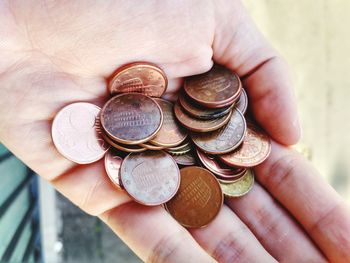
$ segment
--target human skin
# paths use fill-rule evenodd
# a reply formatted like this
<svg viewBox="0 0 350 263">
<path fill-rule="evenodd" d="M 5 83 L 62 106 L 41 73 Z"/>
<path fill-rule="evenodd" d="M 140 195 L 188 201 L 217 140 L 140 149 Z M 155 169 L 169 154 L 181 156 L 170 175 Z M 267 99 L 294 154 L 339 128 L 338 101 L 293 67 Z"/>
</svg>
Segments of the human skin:
<svg viewBox="0 0 350 263">
<path fill-rule="evenodd" d="M 118 1 L 21 1 L 2 0 L 0 4 L 0 141 L 37 173 L 51 183 L 59 191 L 87 213 L 99 217 L 146 262 L 272 262 L 276 261 L 291 262 L 350 262 L 350 217 L 347 205 L 306 160 L 286 146 L 296 143 L 300 137 L 300 131 L 290 75 L 287 65 L 277 52 L 271 47 L 257 29 L 241 3 L 236 0 L 198 1 Z M 109 97 L 105 81 L 119 66 L 132 61 L 149 61 L 158 65 L 166 72 L 170 83 L 165 98 L 174 98 L 181 85 L 183 77 L 202 73 L 210 69 L 214 61 L 227 67 L 239 74 L 249 95 L 250 109 L 257 121 L 274 139 L 271 155 L 264 163 L 255 169 L 257 183 L 249 194 L 242 198 L 228 200 L 215 220 L 207 228 L 189 230 L 182 227 L 161 207 L 146 207 L 133 202 L 125 192 L 115 190 L 104 170 L 103 161 L 84 166 L 75 164 L 61 156 L 54 147 L 50 134 L 52 120 L 59 109 L 74 101 L 88 101 L 101 106 Z"/>
</svg>

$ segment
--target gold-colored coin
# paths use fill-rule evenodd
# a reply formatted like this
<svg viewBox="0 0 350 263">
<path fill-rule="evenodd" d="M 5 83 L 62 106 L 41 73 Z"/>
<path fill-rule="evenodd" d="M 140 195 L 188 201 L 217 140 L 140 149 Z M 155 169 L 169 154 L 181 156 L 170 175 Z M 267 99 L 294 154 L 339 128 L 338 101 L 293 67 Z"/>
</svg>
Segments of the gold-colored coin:
<svg viewBox="0 0 350 263">
<path fill-rule="evenodd" d="M 249 192 L 252 188 L 254 184 L 254 174 L 252 170 L 248 169 L 246 173 L 238 181 L 231 183 L 224 183 L 221 181 L 219 182 L 223 192 L 226 197 L 239 197 L 243 196 Z"/>
<path fill-rule="evenodd" d="M 181 150 L 174 150 L 176 151 L 170 150 L 169 149 L 166 151 L 172 155 L 183 155 L 191 151 L 192 149 L 190 145 L 189 145 L 185 147 L 180 149 Z"/>
</svg>

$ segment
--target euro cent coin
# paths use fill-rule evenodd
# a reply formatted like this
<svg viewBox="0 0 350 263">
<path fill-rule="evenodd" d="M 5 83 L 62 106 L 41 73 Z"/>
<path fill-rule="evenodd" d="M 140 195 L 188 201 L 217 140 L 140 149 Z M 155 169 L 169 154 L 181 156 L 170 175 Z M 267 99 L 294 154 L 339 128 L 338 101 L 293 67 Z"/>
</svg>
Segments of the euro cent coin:
<svg viewBox="0 0 350 263">
<path fill-rule="evenodd" d="M 237 148 L 242 142 L 245 136 L 246 130 L 246 122 L 244 117 L 240 111 L 236 109 L 233 109 L 233 112 L 229 121 L 225 126 L 218 130 L 213 132 L 207 133 L 192 133 L 191 137 L 196 146 L 206 153 L 213 154 L 222 154 L 230 152 Z"/>
<path fill-rule="evenodd" d="M 94 104 L 82 102 L 78 102 L 69 105 L 60 110 L 55 117 L 53 121 L 51 133 L 54 145 L 58 151 L 66 158 L 78 164 L 87 164 L 95 162 L 101 159 L 105 154 L 109 147 L 109 146 L 97 132 L 96 127 L 96 119 L 100 112 L 100 108 Z"/>
<path fill-rule="evenodd" d="M 112 183 L 119 188 L 122 188 L 122 186 L 120 178 L 120 169 L 123 159 L 115 150 L 109 149 L 105 156 L 105 169 L 108 176 Z"/>
<path fill-rule="evenodd" d="M 154 99 L 159 105 L 163 113 L 163 123 L 161 128 L 154 138 L 149 142 L 156 145 L 166 147 L 173 147 L 178 145 L 183 142 L 187 138 L 187 134 L 186 130 L 179 125 L 177 123 L 173 108 L 174 107 L 172 102 L 167 101 L 163 99 Z"/>
<path fill-rule="evenodd" d="M 240 96 L 238 100 L 235 104 L 235 107 L 244 115 L 247 109 L 248 105 L 248 97 L 246 92 L 243 88 Z"/>
<path fill-rule="evenodd" d="M 105 141 L 111 146 L 116 149 L 125 152 L 132 153 L 139 152 L 143 152 L 147 150 L 147 148 L 143 147 L 140 145 L 127 145 L 115 142 L 110 138 L 102 131 L 100 134 Z"/>
<path fill-rule="evenodd" d="M 247 168 L 256 166 L 263 162 L 269 155 L 271 150 L 271 142 L 269 136 L 262 130 L 256 126 L 249 123 L 247 129 L 247 133 L 245 137 L 241 146 L 235 151 L 231 153 L 223 155 L 219 157 L 222 161 L 228 165 L 239 167 L 243 167 Z"/>
<path fill-rule="evenodd" d="M 162 204 L 170 200 L 176 193 L 180 184 L 180 173 L 177 164 L 171 156 L 163 151 L 147 151 L 142 153 L 132 153 L 127 156 L 122 163 L 121 168 L 121 180 L 124 188 L 131 197 L 136 201 L 144 205 L 153 206 Z"/>
<path fill-rule="evenodd" d="M 155 65 L 150 63 L 142 62 L 136 62 L 125 65 L 120 68 L 114 73 L 113 77 L 110 81 L 108 86 L 111 94 L 113 95 L 119 93 L 141 93 L 153 97 L 161 97 L 165 91 L 168 83 L 167 78 L 165 74 L 162 69 Z"/>
<path fill-rule="evenodd" d="M 174 109 L 175 115 L 177 119 L 183 126 L 192 131 L 201 133 L 202 132 L 207 132 L 216 130 L 220 128 L 226 124 L 230 119 L 232 111 L 231 111 L 226 115 L 222 117 L 216 119 L 208 120 L 203 120 L 194 118 L 185 113 L 183 109 L 178 102 L 177 104 L 176 102 Z"/>
<path fill-rule="evenodd" d="M 223 192 L 225 196 L 230 197 L 240 197 L 248 193 L 252 188 L 254 184 L 254 174 L 252 170 L 248 169 L 244 175 L 238 180 L 234 182 L 230 183 L 224 183 L 220 181 L 220 184 Z"/>
<path fill-rule="evenodd" d="M 223 116 L 228 114 L 231 110 L 234 105 L 234 104 L 228 107 L 221 108 L 215 109 L 211 109 L 201 106 L 194 102 L 189 100 L 188 96 L 184 95 L 186 94 L 181 94 L 178 99 L 179 103 L 185 111 L 187 113 L 191 116 L 195 118 L 206 120 L 208 120 L 222 117 Z"/>
<path fill-rule="evenodd" d="M 218 215 L 223 203 L 223 194 L 219 182 L 211 172 L 203 168 L 195 166 L 191 166 L 180 169 L 181 177 L 181 184 L 178 193 L 165 205 L 168 212 L 181 224 L 186 227 L 197 228 L 206 226 Z"/>
<path fill-rule="evenodd" d="M 132 93 L 122 94 L 114 97 L 109 100 L 102 109 L 100 119 L 103 130 L 111 139 L 117 142 L 125 144 L 133 144 L 133 145 L 145 142 L 149 140 L 156 135 L 156 134 L 160 129 L 163 122 L 163 115 L 160 106 L 151 98 L 142 94 Z"/>
<path fill-rule="evenodd" d="M 217 178 L 224 179 L 233 179 L 238 177 L 243 173 L 245 172 L 245 169 L 237 168 L 236 169 L 226 165 L 226 164 L 220 162 L 216 156 L 214 156 L 208 155 L 204 153 L 197 149 L 197 155 L 199 159 L 203 165 L 205 167 L 210 171 L 215 174 Z"/>
<path fill-rule="evenodd" d="M 220 65 L 215 64 L 210 71 L 202 74 L 193 76 L 185 79 L 184 88 L 185 91 L 188 96 L 197 102 L 206 107 L 213 108 L 223 107 L 225 105 L 233 103 L 238 97 L 241 91 L 242 87 L 241 82 L 238 76 L 230 70 Z"/>
<path fill-rule="evenodd" d="M 192 151 L 191 151 L 181 155 L 173 155 L 173 159 L 177 162 L 178 165 L 189 166 L 195 165 L 196 164 L 196 160 L 194 155 Z"/>
</svg>

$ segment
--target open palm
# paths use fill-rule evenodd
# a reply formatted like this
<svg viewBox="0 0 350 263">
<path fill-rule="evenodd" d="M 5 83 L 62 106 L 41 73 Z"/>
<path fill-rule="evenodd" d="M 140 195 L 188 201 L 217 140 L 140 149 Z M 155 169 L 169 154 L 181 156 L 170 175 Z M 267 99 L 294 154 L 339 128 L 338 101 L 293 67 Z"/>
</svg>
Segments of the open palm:
<svg viewBox="0 0 350 263">
<path fill-rule="evenodd" d="M 281 144 L 293 144 L 299 139 L 300 133 L 293 94 L 286 64 L 268 44 L 256 28 L 239 1 L 233 0 L 207 1 L 82 1 L 19 1 L 0 1 L 0 140 L 32 169 L 49 181 L 63 194 L 87 213 L 98 216 L 114 230 L 143 260 L 153 262 L 210 262 L 216 260 L 223 262 L 243 261 L 252 262 L 288 261 L 293 262 L 321 262 L 327 259 L 338 260 L 350 260 L 349 237 L 344 236 L 339 229 L 350 229 L 343 203 L 331 188 L 319 179 L 315 180 L 315 173 L 309 165 Z M 54 147 L 50 135 L 51 121 L 59 109 L 74 101 L 88 101 L 101 106 L 109 97 L 105 81 L 120 65 L 135 61 L 147 61 L 157 64 L 167 73 L 169 86 L 165 97 L 172 98 L 180 87 L 183 77 L 205 72 L 211 68 L 213 60 L 237 72 L 242 78 L 249 95 L 251 109 L 256 119 L 279 144 L 274 143 L 271 157 L 255 171 L 259 182 L 248 195 L 240 199 L 228 200 L 215 220 L 205 229 L 186 230 L 160 207 L 145 207 L 132 201 L 126 193 L 116 190 L 109 181 L 102 161 L 86 166 L 77 165 L 63 158 Z M 322 227 L 332 223 L 331 231 L 325 232 Z"/>
</svg>

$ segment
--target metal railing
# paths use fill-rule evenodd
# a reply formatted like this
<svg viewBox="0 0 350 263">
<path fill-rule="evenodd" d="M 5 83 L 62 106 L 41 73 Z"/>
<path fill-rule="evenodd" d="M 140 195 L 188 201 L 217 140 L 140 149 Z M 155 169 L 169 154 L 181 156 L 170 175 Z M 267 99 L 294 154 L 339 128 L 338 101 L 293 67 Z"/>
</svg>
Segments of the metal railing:
<svg viewBox="0 0 350 263">
<path fill-rule="evenodd" d="M 7 213 L 11 213 L 10 208 L 19 197 L 23 191 L 29 192 L 28 198 L 29 204 L 24 214 L 19 221 L 19 224 L 14 224 L 12 231 L 16 228 L 4 252 L 0 256 L 0 262 L 14 262 L 13 258 L 16 258 L 16 263 L 17 263 L 19 258 L 20 262 L 42 262 L 41 251 L 40 228 L 39 206 L 38 185 L 37 177 L 34 172 L 27 168 L 25 177 L 21 180 L 13 190 L 0 205 L 0 221 Z M 15 255 L 20 242 L 23 247 L 22 238 L 26 229 L 30 228 L 30 237 L 28 237 L 20 255 Z M 4 152 L 0 157 L 0 165 L 4 164 L 11 158 L 16 158 L 9 152 Z M 0 173 L 0 180 L 2 175 Z"/>
</svg>

